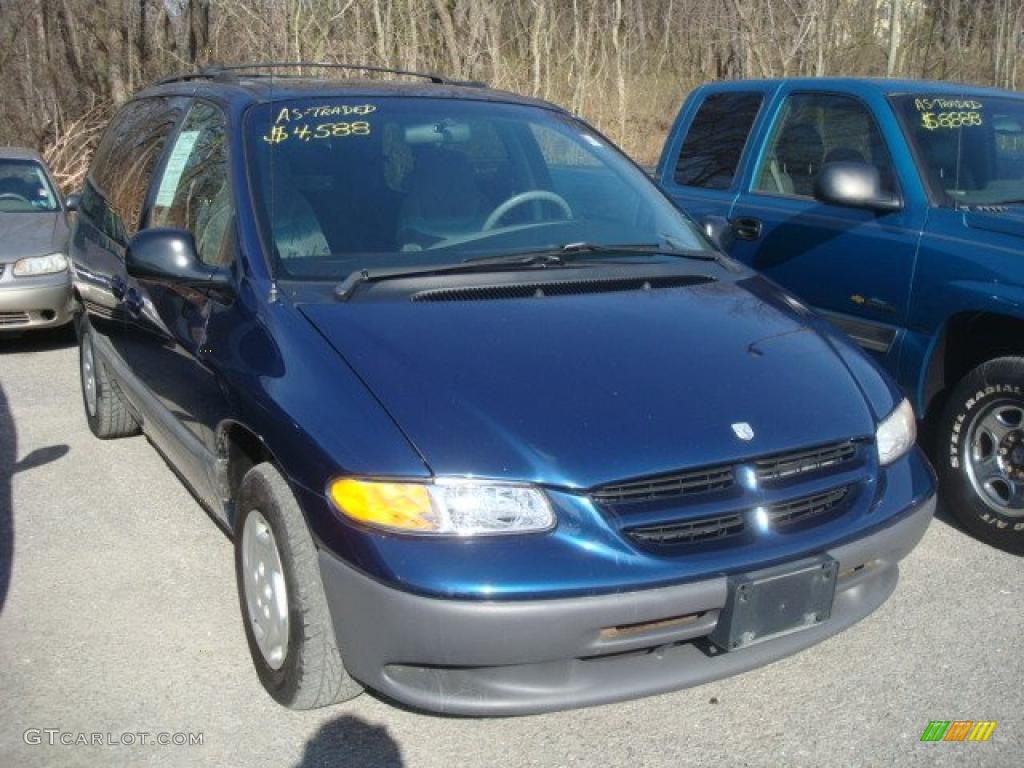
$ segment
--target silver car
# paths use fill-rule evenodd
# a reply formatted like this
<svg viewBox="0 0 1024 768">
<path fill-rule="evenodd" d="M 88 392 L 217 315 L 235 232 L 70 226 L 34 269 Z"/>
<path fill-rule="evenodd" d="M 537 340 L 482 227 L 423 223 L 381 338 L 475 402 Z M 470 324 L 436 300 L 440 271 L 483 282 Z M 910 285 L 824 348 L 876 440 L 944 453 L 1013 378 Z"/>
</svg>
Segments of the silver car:
<svg viewBox="0 0 1024 768">
<path fill-rule="evenodd" d="M 41 156 L 31 149 L 0 147 L 0 334 L 63 325 L 72 319 L 73 300 L 67 257 L 68 228 L 66 207 Z"/>
</svg>

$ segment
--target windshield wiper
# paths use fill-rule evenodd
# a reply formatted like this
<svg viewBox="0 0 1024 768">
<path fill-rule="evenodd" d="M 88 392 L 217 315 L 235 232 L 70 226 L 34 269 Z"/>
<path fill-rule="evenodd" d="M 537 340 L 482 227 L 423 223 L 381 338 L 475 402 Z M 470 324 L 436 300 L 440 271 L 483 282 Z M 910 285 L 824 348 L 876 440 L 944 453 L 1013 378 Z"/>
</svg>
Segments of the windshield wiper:
<svg viewBox="0 0 1024 768">
<path fill-rule="evenodd" d="M 465 264 L 513 263 L 517 260 L 530 259 L 530 263 L 535 263 L 539 260 L 546 264 L 558 265 L 577 260 L 582 256 L 593 254 L 633 254 L 658 255 L 702 261 L 715 262 L 732 271 L 737 270 L 731 261 L 723 258 L 717 251 L 710 251 L 684 248 L 676 246 L 669 237 L 665 237 L 666 244 L 647 243 L 601 244 L 584 242 L 570 243 L 559 247 L 523 252 L 495 257 L 482 257 L 466 260 Z"/>
<path fill-rule="evenodd" d="M 410 277 L 434 275 L 514 270 L 525 267 L 552 267 L 559 268 L 568 266 L 565 260 L 546 251 L 542 251 L 473 259 L 452 264 L 428 265 L 417 267 L 373 270 L 363 269 L 352 272 L 335 288 L 335 295 L 338 299 L 347 300 L 355 291 L 357 287 L 363 284 Z"/>
</svg>

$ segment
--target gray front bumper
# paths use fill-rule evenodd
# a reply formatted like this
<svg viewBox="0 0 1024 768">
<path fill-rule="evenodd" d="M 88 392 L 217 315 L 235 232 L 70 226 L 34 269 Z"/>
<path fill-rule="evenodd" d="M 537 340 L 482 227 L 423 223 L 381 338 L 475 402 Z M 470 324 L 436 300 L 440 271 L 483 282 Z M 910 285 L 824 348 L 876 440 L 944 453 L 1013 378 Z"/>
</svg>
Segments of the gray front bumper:
<svg viewBox="0 0 1024 768">
<path fill-rule="evenodd" d="M 7 331 L 18 331 L 64 325 L 72 319 L 74 306 L 70 277 L 65 273 L 45 278 L 13 278 L 6 275 L 0 284 L 0 333 Z"/>
<path fill-rule="evenodd" d="M 346 669 L 360 682 L 406 704 L 423 709 L 462 715 L 517 715 L 599 704 L 684 688 L 743 672 L 789 655 L 832 636 L 870 614 L 892 593 L 898 578 L 898 562 L 918 543 L 934 514 L 934 496 L 895 521 L 859 539 L 827 551 L 840 565 L 832 616 L 824 623 L 729 653 L 719 652 L 706 641 L 727 599 L 726 576 L 680 585 L 617 594 L 549 600 L 489 602 L 428 598 L 397 590 L 370 579 L 326 552 L 320 551 L 321 572 Z"/>
</svg>

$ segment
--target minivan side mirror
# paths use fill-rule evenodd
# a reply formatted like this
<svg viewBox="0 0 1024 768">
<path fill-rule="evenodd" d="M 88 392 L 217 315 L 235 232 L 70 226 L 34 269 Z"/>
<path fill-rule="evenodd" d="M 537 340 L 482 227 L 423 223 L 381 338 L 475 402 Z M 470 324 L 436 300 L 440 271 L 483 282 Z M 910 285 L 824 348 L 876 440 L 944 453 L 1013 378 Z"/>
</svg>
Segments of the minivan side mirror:
<svg viewBox="0 0 1024 768">
<path fill-rule="evenodd" d="M 72 193 L 65 198 L 65 207 L 67 212 L 78 212 L 80 205 L 81 195 L 77 193 Z"/>
<path fill-rule="evenodd" d="M 735 238 L 735 232 L 731 223 L 727 218 L 719 216 L 707 215 L 700 221 L 705 234 L 712 243 L 722 252 L 728 253 L 734 242 Z"/>
<path fill-rule="evenodd" d="M 193 235 L 186 230 L 170 228 L 151 228 L 139 231 L 129 242 L 125 254 L 125 263 L 128 274 L 135 277 L 171 283 L 222 288 L 231 286 L 231 275 L 228 269 L 207 265 L 199 259 Z"/>
<path fill-rule="evenodd" d="M 902 209 L 902 202 L 897 196 L 882 191 L 879 171 L 876 167 L 865 162 L 846 161 L 826 163 L 820 172 L 815 182 L 814 197 L 821 202 L 884 212 L 896 211 Z"/>
</svg>

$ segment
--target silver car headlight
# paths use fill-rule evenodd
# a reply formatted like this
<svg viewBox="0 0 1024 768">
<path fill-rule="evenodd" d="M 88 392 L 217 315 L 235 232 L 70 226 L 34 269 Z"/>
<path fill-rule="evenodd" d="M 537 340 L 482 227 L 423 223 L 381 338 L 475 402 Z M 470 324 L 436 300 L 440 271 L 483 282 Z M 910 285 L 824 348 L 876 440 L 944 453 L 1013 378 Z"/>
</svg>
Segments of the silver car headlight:
<svg viewBox="0 0 1024 768">
<path fill-rule="evenodd" d="M 555 523 L 555 517 L 545 494 L 538 488 L 527 485 L 458 479 L 439 478 L 433 482 L 398 482 L 349 478 L 337 478 L 328 485 L 328 496 L 337 510 L 347 518 L 378 528 L 420 534 L 467 536 L 535 532 L 551 529 Z"/>
<path fill-rule="evenodd" d="M 892 463 L 908 452 L 915 442 L 917 433 L 916 418 L 909 400 L 905 399 L 878 426 L 876 432 L 876 443 L 880 465 L 884 466 Z"/>
<path fill-rule="evenodd" d="M 47 255 L 23 258 L 14 263 L 13 272 L 14 277 L 26 277 L 53 274 L 65 271 L 68 267 L 68 261 L 65 255 L 61 253 L 55 253 Z"/>
</svg>

